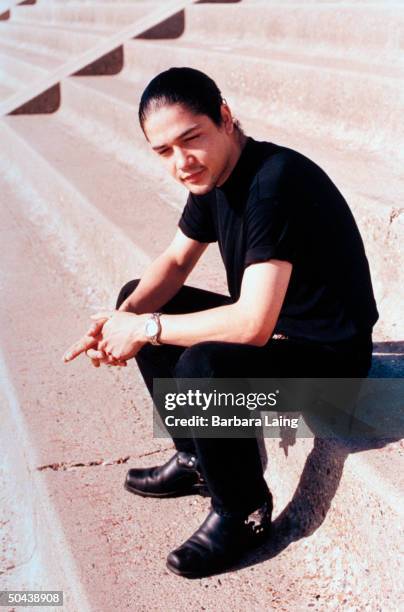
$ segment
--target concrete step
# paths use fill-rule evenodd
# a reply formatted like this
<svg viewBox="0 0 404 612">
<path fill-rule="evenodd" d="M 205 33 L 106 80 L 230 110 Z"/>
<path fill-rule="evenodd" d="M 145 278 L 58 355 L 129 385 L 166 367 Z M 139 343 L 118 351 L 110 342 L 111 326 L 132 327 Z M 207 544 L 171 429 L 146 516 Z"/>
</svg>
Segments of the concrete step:
<svg viewBox="0 0 404 612">
<path fill-rule="evenodd" d="M 82 77 L 70 79 L 64 84 L 64 99 L 63 116 L 72 123 L 82 127 L 78 120 L 79 116 L 97 124 L 98 128 L 89 132 L 98 146 L 102 146 L 99 127 L 103 125 L 106 129 L 113 126 L 107 143 L 111 143 L 112 133 L 120 140 L 122 150 L 132 148 L 136 139 L 136 150 L 150 151 L 137 120 L 137 107 L 143 88 L 147 83 L 143 77 L 138 79 L 130 78 L 135 76 L 124 71 L 121 75 L 111 78 L 102 76 L 96 77 Z M 356 152 L 330 140 L 320 141 L 311 132 L 309 138 L 304 129 L 290 133 L 288 126 L 276 127 L 270 117 L 266 117 L 264 122 L 258 120 L 251 114 L 238 113 L 238 99 L 232 108 L 236 116 L 255 133 L 256 138 L 261 131 L 267 138 L 272 132 L 281 137 L 284 142 L 291 139 L 295 146 L 300 141 L 304 147 L 310 147 L 311 151 L 317 150 L 324 161 L 324 151 L 328 151 L 328 163 L 335 172 L 342 161 L 341 154 L 345 155 L 346 165 L 343 181 L 351 191 L 360 191 L 372 200 L 392 206 L 400 204 L 402 190 L 404 185 L 401 173 L 395 175 L 389 164 L 384 164 L 382 159 L 377 156 L 363 153 L 361 158 Z M 381 180 L 368 171 L 369 164 L 378 164 Z M 152 163 L 157 157 L 153 155 L 148 162 Z M 224 89 L 224 96 L 228 99 L 227 93 Z M 156 161 L 156 169 L 160 166 Z M 340 170 L 337 174 L 342 177 Z"/>
<path fill-rule="evenodd" d="M 401 165 L 401 143 L 404 137 L 404 131 L 401 116 L 404 105 L 402 80 L 376 76 L 337 69 L 330 65 L 326 70 L 303 62 L 295 63 L 274 60 L 263 53 L 258 57 L 238 55 L 230 51 L 203 51 L 197 46 L 188 45 L 172 40 L 169 55 L 165 44 L 152 41 L 130 41 L 125 47 L 125 60 L 124 75 L 130 79 L 139 80 L 142 73 L 145 84 L 150 76 L 173 65 L 183 65 L 183 57 L 187 56 L 187 65 L 204 70 L 220 83 L 229 101 L 234 102 L 241 113 L 270 121 L 276 127 L 287 127 L 288 131 L 302 130 L 302 126 L 318 138 L 343 141 L 346 146 L 392 156 Z M 147 69 L 142 59 L 146 52 L 148 57 Z"/>
<path fill-rule="evenodd" d="M 63 6 L 77 5 L 79 3 L 84 6 L 96 5 L 110 5 L 129 4 L 129 0 L 125 1 L 121 0 L 42 0 L 40 5 L 59 5 L 63 4 Z M 163 0 L 130 0 L 130 4 L 143 5 L 150 7 L 154 5 L 162 4 Z"/>
<path fill-rule="evenodd" d="M 234 50 L 207 52 L 196 45 L 172 42 L 170 55 L 168 60 L 165 45 L 143 41 L 138 43 L 134 41 L 126 46 L 125 60 L 127 73 L 136 71 L 137 77 L 142 64 L 143 44 L 147 44 L 156 71 L 180 60 L 185 52 L 195 66 L 208 66 L 219 75 L 220 82 L 228 82 L 229 90 L 242 98 L 246 112 L 253 105 L 257 115 L 268 112 L 268 106 L 263 108 L 262 100 L 269 97 L 268 104 L 273 113 L 272 120 L 277 121 L 278 127 L 288 121 L 291 130 L 304 123 L 317 132 L 318 137 L 324 137 L 330 133 L 330 120 L 334 129 L 333 136 L 368 149 L 389 152 L 397 149 L 397 142 L 402 136 L 401 109 L 403 105 L 402 81 L 398 79 L 361 73 L 357 74 L 350 70 L 341 70 L 340 64 L 319 70 L 319 66 L 307 64 L 307 60 L 293 61 L 289 54 L 287 63 L 279 58 L 251 55 L 247 56 L 235 54 Z M 78 46 L 81 50 L 95 38 L 88 34 L 56 31 L 45 29 L 50 34 L 45 37 L 43 31 L 35 32 L 26 44 L 32 44 L 37 49 L 54 49 L 67 53 Z M 27 34 L 27 28 L 16 27 L 5 31 L 10 39 L 17 40 Z M 365 117 L 372 117 L 372 125 L 363 121 Z M 242 73 L 238 68 L 242 61 Z M 289 77 L 285 79 L 285 69 Z M 383 124 L 384 134 L 380 128 Z"/>
<path fill-rule="evenodd" d="M 7 78 L 7 74 L 0 70 L 0 100 L 5 99 L 14 93 L 17 90 L 12 86 L 10 86 L 6 84 Z"/>
<path fill-rule="evenodd" d="M 32 50 L 46 51 L 52 55 L 54 51 L 70 57 L 72 53 L 77 54 L 88 49 L 100 40 L 99 36 L 90 32 L 85 33 L 76 31 L 47 27 L 38 24 L 33 27 L 27 24 L 18 24 L 11 21 L 9 22 L 0 22 L 0 37 L 2 41 L 20 45 Z"/>
<path fill-rule="evenodd" d="M 22 87 L 26 86 L 26 83 L 33 79 L 39 78 L 47 72 L 41 68 L 12 57 L 4 55 L 0 46 L 0 82 L 2 86 L 5 85 L 9 92 L 0 96 L 1 99 L 5 99 Z"/>
<path fill-rule="evenodd" d="M 52 117 L 10 117 L 0 125 L 4 156 L 1 163 L 3 203 L 2 225 L 5 247 L 1 270 L 5 327 L 0 330 L 0 344 L 4 352 L 2 403 L 13 417 L 19 408 L 19 430 L 8 439 L 24 440 L 29 467 L 20 482 L 21 502 L 14 511 L 25 509 L 39 517 L 36 527 L 39 542 L 50 542 L 41 552 L 50 565 L 47 581 L 66 589 L 68 610 L 153 609 L 197 609 L 226 610 L 231 600 L 235 609 L 337 610 L 368 609 L 396 610 L 401 591 L 399 557 L 402 483 L 400 479 L 401 443 L 348 456 L 332 444 L 299 439 L 286 458 L 277 440 L 266 442 L 268 461 L 267 477 L 275 495 L 276 536 L 272 545 L 258 557 L 259 564 L 220 577 L 187 583 L 180 591 L 178 579 L 163 571 L 165 555 L 195 529 L 207 512 L 207 500 L 141 500 L 122 493 L 123 476 L 130 465 L 162 463 L 171 454 L 151 438 L 151 420 L 144 388 L 133 371 L 87 370 L 79 363 L 58 367 L 58 356 L 86 325 L 87 310 L 113 304 L 118 286 L 140 274 L 146 262 L 160 252 L 171 236 L 179 210 L 166 204 L 171 201 L 180 208 L 183 196 L 164 182 L 136 129 L 136 103 L 133 99 L 155 72 L 135 69 L 135 61 L 123 79 L 74 79 L 63 84 L 64 108 Z M 240 115 L 249 134 L 277 141 L 277 135 L 324 166 L 334 164 L 337 185 L 346 176 L 355 209 L 362 210 L 361 220 L 381 261 L 393 268 L 391 242 L 399 245 L 398 216 L 391 215 L 393 204 L 399 203 L 399 179 L 388 180 L 387 169 L 381 175 L 378 156 L 346 150 L 343 139 L 331 152 L 325 130 L 310 140 L 294 131 L 299 122 L 274 125 L 271 118 L 254 117 L 246 105 Z M 222 287 L 218 262 L 207 258 L 196 281 L 218 291 Z M 8 570 L 6 588 L 21 588 L 22 582 L 18 569 L 24 553 L 20 549 L 15 571 Z M 30 286 L 30 299 L 21 303 L 21 287 Z M 395 290 L 394 282 L 385 287 L 386 294 Z M 234 101 L 242 101 L 234 87 Z M 34 585 L 43 589 L 43 577 Z M 28 579 L 22 587 L 33 588 Z M 118 463 L 131 455 L 127 464 Z M 46 514 L 43 500 L 49 500 Z M 10 459 L 8 466 L 20 465 Z"/>
<path fill-rule="evenodd" d="M 65 60 L 65 55 L 59 53 L 53 52 L 50 55 L 48 50 L 40 49 L 33 50 L 32 48 L 21 43 L 16 42 L 10 39 L 6 40 L 0 39 L 0 56 L 12 59 L 18 59 L 35 67 L 43 68 L 48 71 L 53 70 Z"/>
<path fill-rule="evenodd" d="M 24 6 L 14 10 L 12 16 L 13 22 L 34 24 L 55 25 L 65 26 L 80 25 L 87 27 L 101 27 L 105 25 L 117 29 L 127 26 L 130 22 L 134 22 L 144 16 L 151 9 L 151 4 L 147 2 L 124 2 L 94 3 L 72 2 L 64 4 L 62 3 L 40 3 L 33 11 L 31 7 Z M 156 2 L 152 4 L 157 6 L 162 3 Z"/>
<path fill-rule="evenodd" d="M 264 4 L 195 5 L 188 8 L 186 14 L 184 37 L 214 45 L 226 44 L 236 48 L 240 46 L 256 46 L 261 52 L 263 46 L 295 53 L 304 56 L 339 57 L 355 61 L 361 56 L 371 64 L 401 62 L 403 53 L 401 35 L 404 25 L 404 5 L 345 3 L 342 7 L 339 3 L 312 4 L 304 3 L 290 4 L 269 2 Z"/>
<path fill-rule="evenodd" d="M 359 0 L 356 4 L 361 4 L 366 8 L 376 6 L 395 6 L 400 7 L 402 4 L 401 0 Z M 310 5 L 323 5 L 327 6 L 334 5 L 340 5 L 353 4 L 352 0 L 305 0 L 299 3 L 299 7 L 301 4 Z M 253 5 L 257 5 L 257 6 L 265 4 L 269 5 L 272 4 L 279 4 L 279 0 L 242 0 L 243 4 Z M 297 5 L 296 0 L 284 0 L 285 4 Z M 52 1 L 64 1 L 62 0 L 49 0 Z"/>
<path fill-rule="evenodd" d="M 4 237 L 19 227 L 21 248 L 10 249 L 8 259 L 9 273 L 5 261 L 2 267 L 2 281 L 12 280 L 11 270 L 21 265 L 20 278 L 24 274 L 22 253 L 28 244 L 33 253 L 28 259 L 33 266 L 40 264 L 45 288 L 51 281 L 54 286 L 54 299 L 45 304 L 46 294 L 38 278 L 35 285 L 42 312 L 48 314 L 38 324 L 26 345 L 26 360 L 39 357 L 45 344 L 49 352 L 42 355 L 54 364 L 50 367 L 38 364 L 30 372 L 21 361 L 14 373 L 22 372 L 24 385 L 32 383 L 41 370 L 43 377 L 38 383 L 53 388 L 52 393 L 43 397 L 44 402 L 27 404 L 27 418 L 41 427 L 44 436 L 62 418 L 72 397 L 66 399 L 66 403 L 59 398 L 58 385 L 52 384 L 52 377 L 68 376 L 64 386 L 73 391 L 74 367 L 70 375 L 61 361 L 63 347 L 52 334 L 47 343 L 41 342 L 36 334 L 46 335 L 50 325 L 55 331 L 59 328 L 59 339 L 68 344 L 75 338 L 79 325 L 85 329 L 89 309 L 97 308 L 102 304 L 113 308 L 117 292 L 124 282 L 141 274 L 150 257 L 126 237 L 70 183 L 4 124 L 0 128 L 4 147 L 1 158 L 2 189 L 7 196 L 4 208 L 7 219 L 1 224 Z M 75 424 L 71 432 L 73 445 L 83 446 L 82 461 L 100 458 L 96 440 L 102 439 L 96 422 L 103 426 L 109 423 L 114 406 L 105 403 L 96 411 L 88 411 L 87 407 L 80 408 L 80 403 L 71 406 L 66 418 L 75 418 Z M 35 302 L 35 296 L 31 292 L 30 299 L 21 304 L 21 285 L 17 282 L 7 288 L 9 300 L 4 300 L 3 313 L 9 325 L 4 334 L 18 334 L 18 319 L 10 305 L 13 300 L 20 300 L 20 314 L 28 322 L 26 315 Z M 121 430 L 111 429 L 111 434 L 105 442 L 104 451 L 108 457 L 115 456 L 117 441 L 126 454 L 130 451 L 126 425 L 130 418 L 125 418 Z M 71 449 L 60 447 L 60 439 L 53 439 L 49 444 L 40 446 L 38 460 L 42 464 L 48 464 L 57 448 L 62 463 L 69 462 Z M 107 241 L 109 251 L 115 243 L 119 246 L 121 266 L 125 258 L 126 249 L 130 246 L 130 256 L 116 277 L 111 273 L 112 267 L 108 265 L 108 257 L 100 246 Z M 151 451 L 150 441 L 141 434 L 139 455 Z M 63 324 L 63 308 L 72 309 L 70 323 Z M 93 428 L 93 439 L 89 441 L 82 437 L 86 428 Z M 85 241 L 85 233 L 97 226 L 98 244 L 94 234 Z M 81 301 L 86 313 L 77 311 L 78 297 Z M 139 395 L 141 405 L 148 397 L 145 392 Z M 120 371 L 107 369 L 113 379 Z M 49 408 L 53 404 L 53 419 L 49 421 Z M 41 249 L 35 246 L 34 235 L 41 244 Z M 105 387 L 99 397 L 108 395 Z M 112 417 L 110 425 L 118 422 Z M 90 374 L 97 373 L 90 367 Z M 6 344 L 2 335 L 2 347 Z M 132 407 L 127 405 L 128 415 Z"/>
<path fill-rule="evenodd" d="M 12 22 L 13 26 L 20 26 L 34 28 L 40 27 L 43 30 L 45 39 L 47 30 L 51 30 L 53 32 L 61 32 L 62 36 L 66 36 L 71 32 L 74 34 L 83 34 L 84 36 L 88 34 L 102 36 L 107 36 L 117 31 L 115 26 L 103 26 L 101 25 L 97 26 L 89 24 L 80 24 L 79 22 L 75 23 L 65 22 L 56 23 L 50 22 L 34 22 L 19 20 L 13 20 Z"/>
<path fill-rule="evenodd" d="M 21 59 L 34 65 L 37 65 L 46 69 L 50 66 L 54 68 L 58 67 L 61 63 L 65 62 L 66 55 L 56 51 L 50 54 L 48 49 L 44 48 L 35 47 L 14 41 L 10 38 L 5 40 L 0 40 L 0 51 L 2 55 L 13 58 Z"/>
<path fill-rule="evenodd" d="M 383 77 L 404 80 L 404 66 L 401 54 L 387 61 L 381 60 L 376 60 L 372 63 L 368 56 L 361 54 L 352 55 L 349 51 L 345 57 L 331 49 L 321 51 L 309 47 L 300 50 L 294 47 L 267 44 L 261 47 L 241 41 L 235 41 L 230 39 L 228 43 L 214 43 L 203 39 L 185 36 L 181 40 L 181 44 L 189 44 L 194 47 L 198 47 L 201 51 L 234 53 L 239 56 L 255 58 L 261 55 L 264 48 L 266 58 L 288 64 L 302 64 L 326 70 L 331 66 L 333 70 L 346 71 L 355 74 Z"/>
<path fill-rule="evenodd" d="M 88 6 L 107 5 L 118 5 L 123 4 L 140 5 L 144 5 L 150 7 L 157 5 L 162 4 L 163 0 L 132 0 L 128 1 L 118 0 L 41 0 L 41 6 L 55 5 L 71 6 L 75 6 L 78 4 L 88 7 Z"/>
<path fill-rule="evenodd" d="M 21 85 L 19 79 L 14 76 L 12 70 L 10 73 L 10 66 L 8 62 L 4 62 L 0 56 L 0 99 L 4 99 L 8 97 L 18 89 Z"/>
<path fill-rule="evenodd" d="M 42 234 L 40 227 L 49 229 L 48 218 L 41 218 L 40 197 L 32 199 L 36 186 L 22 180 L 18 189 L 14 183 L 5 182 L 2 163 L 2 238 L 6 256 L 1 263 L 2 307 L 3 326 L 1 335 L 2 465 L 11 470 L 6 475 L 10 498 L 3 497 L 7 488 L 2 488 L 2 516 L 10 541 L 2 539 L 1 560 L 3 589 L 43 589 L 45 584 L 54 584 L 64 591 L 66 609 L 76 612 L 107 609 L 110 604 L 122 609 L 145 596 L 143 586 L 152 573 L 158 576 L 163 573 L 159 563 L 150 571 L 150 556 L 128 549 L 122 557 L 123 541 L 111 547 L 109 539 L 118 523 L 124 525 L 123 538 L 138 540 L 145 527 L 138 518 L 142 512 L 147 516 L 147 506 L 134 508 L 131 497 L 125 494 L 122 486 L 128 459 L 139 462 L 143 456 L 159 452 L 168 445 L 151 439 L 150 403 L 142 400 L 145 396 L 136 370 L 124 377 L 119 372 L 106 369 L 103 374 L 82 363 L 68 369 L 61 362 L 62 350 L 88 325 L 91 299 L 80 282 L 83 278 L 68 267 L 72 260 L 59 258 L 63 243 L 52 231 Z M 138 563 L 139 580 L 134 590 L 128 574 L 133 562 Z M 125 569 L 124 590 L 114 582 L 120 563 Z M 159 546 L 158 521 L 151 528 L 150 538 L 154 549 Z M 21 301 L 21 287 L 29 287 L 29 300 Z M 23 456 L 17 463 L 14 456 L 20 448 Z M 98 485 L 108 482 L 104 495 Z"/>
<path fill-rule="evenodd" d="M 71 189 L 73 195 L 67 200 L 60 185 L 48 194 L 48 198 L 58 201 L 63 208 L 60 224 L 68 226 L 68 221 L 75 229 L 88 252 L 94 252 L 93 235 L 88 233 L 88 227 L 81 222 L 81 209 L 69 201 L 75 194 L 79 194 L 96 209 L 107 223 L 106 233 L 99 244 L 104 258 L 103 267 L 108 270 L 110 279 L 132 278 L 132 249 L 136 248 L 145 263 L 151 257 L 156 257 L 168 244 L 174 235 L 179 215 L 179 190 L 177 190 L 177 207 L 167 205 L 175 200 L 175 193 L 170 184 L 156 173 L 148 176 L 137 169 L 147 164 L 147 158 L 135 151 L 129 162 L 113 155 L 113 148 L 101 148 L 72 129 L 71 123 L 63 121 L 59 116 L 40 116 L 33 122 L 30 117 L 20 116 L 17 122 L 8 117 L 5 123 L 13 126 L 13 130 L 21 136 L 36 160 L 47 160 L 46 172 L 54 172 L 64 179 L 62 184 Z M 219 256 L 216 248 L 205 255 L 201 265 L 191 278 L 202 286 L 206 286 L 207 278 L 213 290 L 220 291 L 225 290 L 225 277 L 223 272 L 219 273 Z M 106 248 L 106 244 L 111 240 L 106 237 L 115 229 L 117 234 L 114 249 L 121 254 L 117 257 L 112 256 L 111 245 Z M 12 149 L 14 141 L 10 138 L 8 156 L 17 163 L 20 153 Z M 157 217 L 161 226 L 160 232 L 149 232 Z M 25 160 L 19 163 L 29 174 L 32 162 L 25 164 Z M 185 192 L 181 187 L 182 205 L 185 201 Z M 124 280 L 115 281 L 116 286 L 121 287 Z M 122 241 L 128 245 L 125 251 L 121 245 Z M 124 267 L 122 262 L 123 252 L 126 260 Z M 160 185 L 156 193 L 156 179 Z M 172 228 L 167 235 L 164 228 Z M 78 151 L 82 160 L 78 163 Z M 141 206 L 146 201 L 147 207 Z M 54 136 L 49 139 L 50 132 Z"/>
<path fill-rule="evenodd" d="M 11 11 L 19 2 L 19 0 L 0 0 L 0 19 L 2 20 L 6 20 L 10 18 Z"/>
<path fill-rule="evenodd" d="M 402 67 L 402 54 L 400 44 L 400 34 L 404 13 L 395 7 L 372 5 L 368 7 L 347 4 L 341 12 L 339 4 L 287 6 L 276 4 L 254 6 L 254 4 L 207 4 L 190 6 L 186 11 L 184 35 L 186 39 L 195 39 L 203 44 L 217 46 L 218 42 L 226 38 L 226 44 L 235 50 L 246 52 L 252 45 L 262 49 L 262 45 L 269 48 L 272 54 L 284 52 L 316 58 L 320 55 L 323 62 L 330 58 L 350 59 L 350 63 L 369 67 L 369 56 L 371 52 L 373 70 L 379 62 L 381 70 L 384 64 L 397 64 L 389 70 L 401 71 Z M 124 26 L 131 20 L 136 20 L 151 6 L 147 3 L 130 4 L 117 2 L 103 5 L 71 3 L 63 6 L 57 3 L 39 5 L 33 12 L 31 7 L 19 7 L 13 15 L 13 23 L 41 23 L 45 25 L 58 25 L 62 27 L 90 27 L 111 32 L 118 26 Z M 362 25 L 358 29 L 357 24 L 359 17 Z M 364 55 L 362 65 L 358 58 Z M 311 27 L 315 20 L 316 28 Z"/>
<path fill-rule="evenodd" d="M 12 117 L 3 122 L 2 137 L 7 155 L 1 160 L 2 191 L 8 204 L 2 217 L 4 234 L 11 241 L 2 264 L 7 326 L 1 326 L 0 343 L 6 348 L 6 372 L 24 420 L 24 431 L 30 433 L 29 446 L 36 451 L 35 462 L 29 464 L 33 487 L 45 486 L 67 547 L 75 561 L 75 584 L 80 585 L 91 609 L 106 610 L 152 604 L 152 595 L 144 585 L 158 582 L 163 605 L 154 603 L 153 609 L 187 609 L 202 598 L 207 609 L 224 610 L 231 596 L 242 609 L 261 609 L 270 606 L 274 600 L 287 602 L 285 610 L 305 609 L 314 602 L 314 609 L 359 609 L 365 601 L 373 609 L 390 610 L 390 601 L 396 602 L 401 586 L 397 567 L 399 508 L 394 502 L 398 494 L 398 446 L 368 451 L 364 463 L 345 456 L 342 450 L 318 441 L 298 440 L 286 457 L 276 440 L 265 442 L 269 456 L 267 475 L 276 499 L 277 534 L 272 545 L 252 560 L 260 564 L 214 578 L 192 582 L 178 600 L 178 580 L 162 570 L 165 555 L 197 527 L 207 510 L 207 500 L 144 500 L 124 495 L 121 487 L 124 474 L 130 465 L 161 463 L 170 453 L 160 453 L 150 435 L 150 413 L 145 414 L 144 394 L 133 371 L 89 370 L 76 361 L 67 372 L 57 357 L 85 325 L 87 308 L 97 308 L 102 301 L 116 295 L 116 279 L 107 259 L 116 259 L 121 276 L 140 273 L 144 263 L 135 242 L 116 229 L 99 203 L 110 180 L 102 178 L 108 164 L 100 165 L 101 156 L 89 163 L 84 155 L 78 160 L 76 140 L 76 170 L 69 150 L 75 148 L 50 128 L 58 117 L 46 117 L 41 129 L 49 145 L 47 158 L 40 149 L 32 149 L 38 133 L 32 135 L 30 147 L 14 131 L 16 124 L 37 125 L 39 117 Z M 144 194 L 138 180 L 122 184 L 123 173 L 114 180 L 122 198 L 129 188 L 133 201 L 145 215 Z M 95 207 L 86 176 L 96 164 L 99 169 L 98 196 Z M 167 207 L 158 208 L 159 231 L 166 234 L 168 226 Z M 36 281 L 22 309 L 20 287 L 30 284 L 34 276 Z M 383 473 L 375 478 L 376 464 L 367 457 L 384 455 Z M 41 372 L 41 398 L 31 394 L 38 386 L 37 372 Z M 113 465 L 88 465 L 107 458 Z M 132 270 L 127 270 L 127 258 L 132 248 Z M 125 466 L 117 462 L 128 455 L 132 458 Z M 60 146 L 57 153 L 53 143 L 56 135 Z M 63 567 L 63 547 L 57 556 Z M 46 533 L 41 519 L 38 534 Z M 127 424 L 136 423 L 132 434 Z M 70 598 L 72 585 L 65 585 Z M 24 351 L 17 341 L 23 339 Z M 141 545 L 147 536 L 147 548 Z"/>
<path fill-rule="evenodd" d="M 37 48 L 34 51 L 31 46 L 27 46 L 23 43 L 17 43 L 11 39 L 0 39 L 0 64 L 2 72 L 0 79 L 1 85 L 0 100 L 6 100 L 16 93 L 25 89 L 29 83 L 33 83 L 41 79 L 62 64 L 65 60 L 65 56 L 57 53 L 50 53 L 49 49 Z"/>
<path fill-rule="evenodd" d="M 93 35 L 93 41 L 88 41 L 84 33 L 74 32 L 63 32 L 68 40 L 61 34 L 59 28 L 55 28 L 57 34 L 59 29 L 60 37 L 55 47 L 60 48 L 60 42 L 66 51 L 69 51 L 69 60 L 64 63 L 57 72 L 34 83 L 23 91 L 17 93 L 2 104 L 2 116 L 15 112 L 32 112 L 35 108 L 37 112 L 43 112 L 43 108 L 39 108 L 43 101 L 46 107 L 45 112 L 54 112 L 59 105 L 59 82 L 70 75 L 84 72 L 89 73 L 88 68 L 94 73 L 94 68 L 103 73 L 114 74 L 122 68 L 122 46 L 128 39 L 138 36 L 146 31 L 153 30 L 161 21 L 169 21 L 179 12 L 191 4 L 195 0 L 174 0 L 168 5 L 151 6 L 151 12 L 140 19 L 115 33 L 111 36 L 100 38 Z M 89 48 L 82 48 L 78 53 L 77 48 L 73 57 L 70 48 L 73 40 L 78 41 L 80 46 L 89 44 Z M 12 40 L 16 29 L 21 37 L 21 26 L 11 31 L 5 26 L 4 30 Z M 45 100 L 41 94 L 45 93 Z M 33 41 L 37 47 L 37 41 Z"/>
</svg>

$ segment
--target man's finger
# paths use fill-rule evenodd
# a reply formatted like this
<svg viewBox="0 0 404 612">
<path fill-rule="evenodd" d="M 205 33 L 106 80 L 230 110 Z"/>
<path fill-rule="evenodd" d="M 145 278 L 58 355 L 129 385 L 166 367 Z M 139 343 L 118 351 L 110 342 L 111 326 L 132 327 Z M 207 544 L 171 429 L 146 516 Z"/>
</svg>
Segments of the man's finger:
<svg viewBox="0 0 404 612">
<path fill-rule="evenodd" d="M 91 359 L 98 359 L 96 360 L 104 359 L 105 357 L 105 353 L 101 350 L 97 350 L 93 348 L 91 348 L 87 350 L 86 351 L 87 356 Z"/>
<path fill-rule="evenodd" d="M 86 355 L 90 358 L 94 366 L 96 361 L 99 365 L 97 367 L 102 363 L 106 365 L 126 367 L 127 363 L 125 360 L 118 360 L 113 357 L 109 355 L 106 355 L 103 351 L 94 349 L 95 348 L 91 348 L 86 351 Z"/>
<path fill-rule="evenodd" d="M 97 348 L 105 353 L 106 353 L 106 350 L 108 343 L 105 339 L 101 339 L 97 344 Z"/>
<path fill-rule="evenodd" d="M 84 336 L 83 338 L 71 346 L 66 352 L 63 357 L 63 362 L 68 362 L 74 359 L 83 352 L 97 345 L 97 340 L 90 336 Z"/>
<path fill-rule="evenodd" d="M 105 322 L 106 321 L 100 320 L 102 321 L 98 320 L 93 323 L 87 331 L 86 334 L 88 336 L 96 336 L 100 333 Z"/>
<path fill-rule="evenodd" d="M 106 365 L 111 367 L 114 366 L 121 367 L 125 367 L 127 366 L 127 362 L 125 361 L 118 361 L 116 360 L 113 362 L 106 363 Z"/>
<path fill-rule="evenodd" d="M 108 366 L 126 366 L 126 362 L 125 360 L 121 360 L 116 358 L 111 355 L 105 355 L 104 353 L 104 358 L 99 361 L 103 363 Z"/>
</svg>

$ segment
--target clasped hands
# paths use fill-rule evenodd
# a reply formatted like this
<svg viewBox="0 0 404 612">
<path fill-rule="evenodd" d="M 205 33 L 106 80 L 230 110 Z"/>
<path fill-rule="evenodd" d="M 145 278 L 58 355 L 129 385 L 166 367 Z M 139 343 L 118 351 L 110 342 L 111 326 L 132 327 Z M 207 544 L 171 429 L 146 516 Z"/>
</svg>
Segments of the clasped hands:
<svg viewBox="0 0 404 612">
<path fill-rule="evenodd" d="M 75 343 L 65 352 L 62 360 L 66 363 L 73 360 L 83 352 L 88 356 L 95 367 L 99 367 L 101 363 L 112 366 L 127 366 L 127 360 L 134 357 L 147 341 L 144 334 L 145 322 L 148 316 L 115 310 L 111 311 L 99 311 L 90 317 L 94 322 L 81 339 Z"/>
</svg>

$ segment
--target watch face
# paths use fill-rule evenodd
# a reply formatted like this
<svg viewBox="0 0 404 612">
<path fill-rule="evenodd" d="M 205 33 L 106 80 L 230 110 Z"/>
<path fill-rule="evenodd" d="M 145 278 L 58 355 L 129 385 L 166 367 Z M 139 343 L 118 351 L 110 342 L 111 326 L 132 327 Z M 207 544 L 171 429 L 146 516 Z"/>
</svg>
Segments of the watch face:
<svg viewBox="0 0 404 612">
<path fill-rule="evenodd" d="M 149 319 L 146 324 L 146 333 L 147 337 L 154 337 L 158 332 L 158 326 L 155 320 L 153 319 Z"/>
</svg>

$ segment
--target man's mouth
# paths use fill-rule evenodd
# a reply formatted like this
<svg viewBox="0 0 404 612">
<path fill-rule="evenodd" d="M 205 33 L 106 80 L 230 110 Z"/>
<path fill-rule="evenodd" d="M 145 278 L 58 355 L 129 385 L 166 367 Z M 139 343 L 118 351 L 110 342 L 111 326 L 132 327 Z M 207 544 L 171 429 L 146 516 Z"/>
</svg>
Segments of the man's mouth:
<svg viewBox="0 0 404 612">
<path fill-rule="evenodd" d="M 200 178 L 202 174 L 204 171 L 204 169 L 202 169 L 198 171 L 189 175 L 182 179 L 182 181 L 189 182 L 194 183 L 192 182 L 197 182 Z"/>
</svg>

